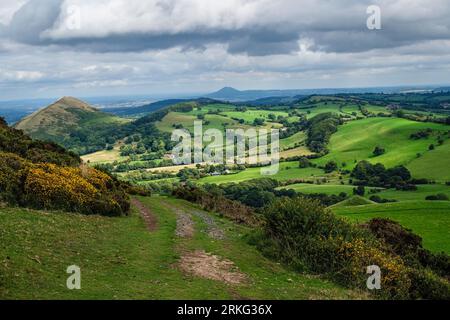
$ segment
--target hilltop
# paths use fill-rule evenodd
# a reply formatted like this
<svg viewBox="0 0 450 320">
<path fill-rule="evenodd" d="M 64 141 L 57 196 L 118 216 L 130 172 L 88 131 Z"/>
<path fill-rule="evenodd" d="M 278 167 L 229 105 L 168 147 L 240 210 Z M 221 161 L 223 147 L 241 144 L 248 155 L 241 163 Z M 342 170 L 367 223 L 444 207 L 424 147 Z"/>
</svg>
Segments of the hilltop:
<svg viewBox="0 0 450 320">
<path fill-rule="evenodd" d="M 99 111 L 82 101 L 72 97 L 63 97 L 52 104 L 31 114 L 18 122 L 14 127 L 27 133 L 37 133 L 44 127 L 56 126 L 60 127 L 62 123 L 68 125 L 77 123 L 82 118 L 82 114 L 97 113 Z M 77 114 L 78 111 L 81 114 Z"/>
<path fill-rule="evenodd" d="M 82 101 L 72 97 L 63 97 L 54 103 L 42 109 L 37 111 L 18 122 L 14 127 L 17 129 L 22 130 L 33 138 L 37 139 L 53 141 L 67 148 L 80 154 L 96 151 L 104 148 L 107 142 L 105 138 L 101 139 L 97 137 L 93 137 L 115 125 L 119 125 L 128 121 L 110 114 L 102 112 Z"/>
</svg>

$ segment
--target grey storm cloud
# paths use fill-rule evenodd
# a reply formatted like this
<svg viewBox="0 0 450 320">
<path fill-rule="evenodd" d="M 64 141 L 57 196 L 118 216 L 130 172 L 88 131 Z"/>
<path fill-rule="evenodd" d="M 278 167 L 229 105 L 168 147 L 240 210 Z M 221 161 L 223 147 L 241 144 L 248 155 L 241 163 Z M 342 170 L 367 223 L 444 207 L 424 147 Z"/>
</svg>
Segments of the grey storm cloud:
<svg viewBox="0 0 450 320">
<path fill-rule="evenodd" d="M 241 88 L 296 88 L 386 85 L 448 83 L 450 71 L 450 0 L 442 0 L 197 0 L 0 0 L 0 98 L 40 96 L 77 95 L 81 96 L 157 92 L 205 92 L 232 85 Z M 381 8 L 382 30 L 367 30 L 367 7 L 374 4 Z"/>
<path fill-rule="evenodd" d="M 60 14 L 60 11 L 63 0 L 40 0 L 38 1 L 30 1 L 21 7 L 14 15 L 7 31 L 10 37 L 17 41 L 29 44 L 40 44 L 42 40 L 40 38 L 41 33 L 50 28 L 51 28 Z"/>
<path fill-rule="evenodd" d="M 207 44 L 221 43 L 226 44 L 230 53 L 244 53 L 254 56 L 291 53 L 299 49 L 298 41 L 302 38 L 313 39 L 311 49 L 329 52 L 359 52 L 373 49 L 397 47 L 421 41 L 441 39 L 450 39 L 450 3 L 436 0 L 441 9 L 438 14 L 426 10 L 427 1 L 419 1 L 412 8 L 408 8 L 408 2 L 401 0 L 397 1 L 405 4 L 400 10 L 392 4 L 396 1 L 314 1 L 307 0 L 301 1 L 283 0 L 270 2 L 265 0 L 231 0 L 225 5 L 206 8 L 204 14 L 195 15 L 206 2 L 202 0 L 184 0 L 112 1 L 113 10 L 107 10 L 107 1 L 90 2 L 82 0 L 41 0 L 28 2 L 17 11 L 5 31 L 11 39 L 22 43 L 36 45 L 48 45 L 53 44 L 70 47 L 80 50 L 103 52 L 121 52 L 178 47 L 187 48 L 202 48 Z M 382 9 L 383 30 L 371 31 L 365 27 L 367 16 L 365 9 L 372 2 L 379 3 Z M 66 12 L 69 5 L 79 5 L 82 24 L 80 30 L 67 30 L 64 25 L 70 17 Z M 425 12 L 421 14 L 417 6 Z"/>
</svg>

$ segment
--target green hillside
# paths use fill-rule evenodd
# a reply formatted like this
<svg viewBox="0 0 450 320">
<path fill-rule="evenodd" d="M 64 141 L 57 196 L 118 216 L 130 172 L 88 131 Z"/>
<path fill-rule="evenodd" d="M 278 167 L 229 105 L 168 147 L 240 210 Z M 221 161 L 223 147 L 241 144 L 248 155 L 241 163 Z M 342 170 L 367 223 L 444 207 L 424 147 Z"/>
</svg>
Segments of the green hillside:
<svg viewBox="0 0 450 320">
<path fill-rule="evenodd" d="M 366 298 L 365 294 L 342 288 L 319 277 L 296 273 L 263 257 L 257 249 L 247 244 L 243 236 L 249 229 L 203 211 L 184 201 L 160 197 L 138 198 L 157 220 L 157 228 L 150 233 L 138 212 L 143 208 L 134 207 L 130 217 L 115 218 L 6 208 L 0 209 L 0 244 L 0 299 L 301 299 L 345 299 Z M 75 264 L 81 268 L 81 290 L 70 290 L 66 289 L 67 267 Z M 177 236 L 177 220 L 181 213 L 193 226 L 193 234 Z M 191 274 L 188 257 L 195 254 L 205 260 L 201 274 Z M 235 266 L 232 270 L 222 265 L 220 261 L 231 263 Z M 212 279 L 221 273 L 232 278 Z M 207 231 L 212 227 L 216 229 L 213 235 Z M 208 265 L 210 259 L 214 264 Z"/>
<path fill-rule="evenodd" d="M 321 169 L 315 168 L 299 168 L 297 162 L 282 162 L 279 166 L 279 170 L 276 174 L 268 177 L 278 180 L 288 180 L 296 178 L 298 179 L 302 178 L 307 179 L 313 177 L 321 177 L 326 176 Z M 225 175 L 219 176 L 213 176 L 207 177 L 200 179 L 200 183 L 216 183 L 218 184 L 230 182 L 240 182 L 253 179 L 262 178 L 261 172 L 261 168 L 250 168 L 236 174 Z"/>
<path fill-rule="evenodd" d="M 331 152 L 318 160 L 317 163 L 322 164 L 332 160 L 339 164 L 346 163 L 346 168 L 352 168 L 356 161 L 367 160 L 373 163 L 381 163 L 388 167 L 403 164 L 407 164 L 417 158 L 418 153 L 426 155 L 430 144 L 436 144 L 437 137 L 437 133 L 425 139 L 414 140 L 410 138 L 411 134 L 430 128 L 436 132 L 448 132 L 448 126 L 439 124 L 431 123 L 416 122 L 404 119 L 394 118 L 370 118 L 366 119 L 353 121 L 339 127 L 338 132 L 332 136 L 328 147 Z M 373 152 L 376 146 L 382 146 L 387 152 L 379 157 L 373 157 Z"/>
<path fill-rule="evenodd" d="M 0 119 L 0 206 L 8 205 L 42 209 L 62 210 L 87 214 L 95 214 L 111 216 L 118 216 L 126 214 L 129 209 L 129 199 L 125 189 L 129 187 L 106 173 L 82 164 L 80 158 L 75 154 L 54 143 L 34 140 L 20 130 L 8 127 L 1 117 Z"/>
<path fill-rule="evenodd" d="M 415 177 L 420 178 L 427 178 L 435 180 L 441 182 L 445 182 L 450 181 L 450 170 L 448 170 L 449 165 L 450 153 L 450 141 L 447 141 L 444 145 L 436 147 L 436 149 L 432 151 L 424 153 L 421 157 L 413 160 L 407 165 L 408 169 L 412 172 Z"/>
<path fill-rule="evenodd" d="M 102 136 L 102 132 L 106 132 L 112 128 L 128 122 L 129 121 L 113 115 L 99 111 L 82 101 L 71 97 L 64 97 L 51 105 L 28 116 L 15 124 L 15 128 L 22 130 L 33 138 L 36 139 L 54 141 L 75 152 L 82 154 L 89 152 L 93 150 L 103 148 L 107 142 L 106 137 Z M 114 143 L 114 141 L 109 142 Z"/>
<path fill-rule="evenodd" d="M 422 237 L 426 248 L 436 252 L 445 251 L 448 255 L 450 252 L 450 202 L 446 201 L 404 201 L 404 202 L 381 204 L 374 204 L 355 206 L 350 206 L 340 205 L 332 207 L 332 211 L 337 214 L 356 222 L 364 222 L 374 218 L 387 218 L 392 219 L 400 223 Z"/>
<path fill-rule="evenodd" d="M 74 98 L 65 98 L 21 121 L 17 126 L 27 132 L 59 143 L 80 154 L 93 151 L 82 158 L 86 163 L 80 165 L 78 157 L 56 145 L 37 142 L 23 135 L 17 148 L 11 148 L 11 142 L 22 131 L 10 130 L 4 125 L 0 134 L 0 201 L 0 298 L 97 299 L 325 299 L 368 298 L 365 293 L 342 288 L 365 288 L 365 274 L 354 273 L 375 260 L 401 282 L 390 283 L 399 291 L 404 284 L 410 291 L 401 297 L 446 297 L 446 256 L 431 255 L 418 244 L 412 246 L 417 252 L 390 252 L 392 243 L 374 239 L 375 232 L 356 226 L 373 218 L 386 218 L 399 222 L 402 226 L 384 225 L 388 233 L 395 227 L 395 237 L 407 233 L 401 226 L 408 228 L 423 239 L 424 247 L 432 251 L 449 253 L 450 201 L 425 201 L 430 196 L 441 200 L 450 196 L 448 161 L 449 151 L 449 127 L 424 113 L 413 120 L 406 119 L 383 104 L 375 105 L 346 97 L 315 96 L 285 105 L 259 107 L 221 103 L 206 99 L 181 102 L 132 121 L 102 113 Z M 202 165 L 173 166 L 171 131 L 183 128 L 193 131 L 194 121 L 203 121 L 203 129 L 260 128 L 280 128 L 282 138 L 279 170 L 274 176 L 263 176 L 261 168 L 248 165 Z M 67 265 L 81 266 L 83 291 L 68 291 L 65 286 Z M 402 280 L 425 276 L 424 290 L 417 293 Z M 426 254 L 432 266 L 423 261 L 410 260 L 410 254 Z M 352 173 L 353 167 L 362 160 L 384 164 L 385 168 L 363 163 Z M 128 192 L 142 195 L 152 193 L 151 197 L 131 197 L 131 212 Z M 427 292 L 434 285 L 441 285 L 442 291 Z M 12 208 L 13 205 L 48 211 Z M 406 272 L 403 263 L 419 274 Z M 102 164 L 101 170 L 92 168 L 91 164 Z M 423 274 L 428 266 L 435 274 Z M 77 213 L 56 212 L 51 210 L 63 210 Z M 391 116 L 374 115 L 379 112 Z"/>
</svg>

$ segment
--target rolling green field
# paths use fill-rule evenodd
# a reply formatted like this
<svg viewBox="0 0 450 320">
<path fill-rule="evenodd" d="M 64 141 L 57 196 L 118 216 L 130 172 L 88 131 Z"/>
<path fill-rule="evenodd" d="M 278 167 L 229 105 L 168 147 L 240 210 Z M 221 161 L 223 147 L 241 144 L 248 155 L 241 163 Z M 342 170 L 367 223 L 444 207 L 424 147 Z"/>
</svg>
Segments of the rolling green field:
<svg viewBox="0 0 450 320">
<path fill-rule="evenodd" d="M 419 158 L 412 160 L 407 166 L 414 176 L 418 178 L 425 178 L 432 179 L 439 182 L 445 182 L 450 181 L 449 158 L 450 160 L 450 141 L 447 140 L 442 146 L 437 146 L 435 150 L 425 153 Z"/>
<path fill-rule="evenodd" d="M 286 150 L 292 148 L 294 148 L 296 144 L 304 143 L 306 140 L 306 134 L 304 131 L 300 131 L 291 136 L 284 139 L 280 139 L 280 150 Z"/>
<path fill-rule="evenodd" d="M 335 161 L 340 165 L 345 162 L 348 165 L 344 168 L 350 169 L 356 164 L 355 161 L 367 160 L 373 163 L 381 163 L 388 167 L 404 164 L 405 165 L 417 158 L 417 154 L 421 153 L 425 155 L 428 151 L 428 146 L 433 143 L 436 144 L 436 137 L 432 136 L 427 139 L 414 140 L 410 139 L 410 135 L 420 130 L 430 128 L 434 130 L 447 131 L 448 127 L 444 125 L 429 123 L 416 122 L 404 119 L 396 118 L 369 118 L 361 120 L 352 121 L 339 127 L 338 132 L 332 135 L 328 148 L 331 152 L 315 162 L 322 165 L 331 160 Z M 386 153 L 375 158 L 372 153 L 376 146 L 380 146 L 386 149 Z M 442 166 L 441 170 L 446 169 Z"/>
<path fill-rule="evenodd" d="M 273 114 L 277 117 L 279 116 L 288 117 L 288 113 L 287 112 L 267 110 L 260 110 L 248 109 L 244 112 L 235 111 L 231 111 L 221 112 L 221 114 L 226 116 L 230 118 L 242 119 L 246 122 L 249 123 L 253 123 L 253 122 L 256 118 L 260 118 L 269 121 L 269 114 Z M 294 117 L 297 118 L 299 117 Z"/>
<path fill-rule="evenodd" d="M 399 201 L 421 200 L 425 200 L 426 196 L 435 195 L 441 193 L 446 194 L 450 199 L 450 186 L 439 184 L 433 185 L 418 185 L 418 190 L 414 191 L 401 191 L 393 189 L 384 190 L 376 194 L 381 197 L 387 199 L 391 199 Z"/>
<path fill-rule="evenodd" d="M 299 168 L 297 162 L 284 162 L 280 164 L 279 172 L 272 176 L 266 176 L 266 177 L 271 178 L 282 181 L 296 178 L 300 179 L 301 178 L 307 179 L 313 177 L 324 177 L 325 175 L 322 170 L 315 168 Z M 246 180 L 262 178 L 261 172 L 261 168 L 249 168 L 244 171 L 234 174 L 219 176 L 212 176 L 203 178 L 198 181 L 201 183 L 214 183 L 219 184 L 231 182 L 241 182 Z"/>
<path fill-rule="evenodd" d="M 297 192 L 308 194 L 321 193 L 329 195 L 338 195 L 343 192 L 348 195 L 352 195 L 355 187 L 351 185 L 343 185 L 321 184 L 322 185 L 314 184 L 293 184 L 280 189 L 292 189 Z M 367 188 L 368 190 L 377 188 Z"/>
<path fill-rule="evenodd" d="M 212 240 L 205 231 L 207 226 L 203 220 L 192 214 L 195 229 L 192 238 L 175 237 L 176 221 L 175 206 L 186 213 L 198 212 L 199 209 L 184 201 L 165 198 L 139 198 L 157 218 L 157 230 L 149 232 L 135 207 L 130 217 L 114 218 L 10 208 L 0 209 L 0 224 L 2 228 L 0 235 L 0 299 L 194 299 L 351 299 L 368 297 L 363 293 L 344 289 L 326 280 L 291 271 L 263 257 L 257 249 L 247 244 L 243 236 L 248 230 L 216 216 L 207 214 L 225 234 L 225 239 Z M 232 262 L 246 278 L 245 282 L 233 284 L 186 273 L 180 266 L 180 257 L 201 250 Z M 67 267 L 75 264 L 81 268 L 81 290 L 70 290 L 66 289 Z"/>
<path fill-rule="evenodd" d="M 337 205 L 332 207 L 332 211 L 337 214 L 345 217 L 355 222 L 364 222 L 373 218 L 388 218 L 397 221 L 405 227 L 410 229 L 423 238 L 424 247 L 436 252 L 442 252 L 450 253 L 450 201 L 403 201 L 398 203 L 376 204 L 346 207 Z"/>
</svg>

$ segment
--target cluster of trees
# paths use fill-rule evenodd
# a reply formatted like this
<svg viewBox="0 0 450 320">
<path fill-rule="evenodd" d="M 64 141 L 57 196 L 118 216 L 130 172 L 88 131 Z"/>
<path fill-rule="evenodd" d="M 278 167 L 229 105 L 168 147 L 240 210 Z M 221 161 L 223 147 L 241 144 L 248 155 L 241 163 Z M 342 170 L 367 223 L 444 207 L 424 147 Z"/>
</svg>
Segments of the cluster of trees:
<svg viewBox="0 0 450 320">
<path fill-rule="evenodd" d="M 324 113 L 317 115 L 308 121 L 308 128 L 307 145 L 311 151 L 319 153 L 327 153 L 327 145 L 332 134 L 336 132 L 338 128 L 338 125 L 342 124 L 342 120 L 337 114 L 331 113 Z"/>
<path fill-rule="evenodd" d="M 253 122 L 253 125 L 256 126 L 260 126 L 264 125 L 265 121 L 263 118 L 255 118 Z"/>
<path fill-rule="evenodd" d="M 127 161 L 116 164 L 114 164 L 110 165 L 108 169 L 112 172 L 126 172 L 136 170 L 156 168 L 170 166 L 174 165 L 173 164 L 172 160 L 165 159 L 160 161 L 159 160 L 141 161 L 137 162 Z"/>
<path fill-rule="evenodd" d="M 332 205 L 342 201 L 348 198 L 348 196 L 345 192 L 338 195 L 316 194 L 302 194 L 297 192 L 292 189 L 277 189 L 284 184 L 271 178 L 263 178 L 258 179 L 250 180 L 239 183 L 231 183 L 219 185 L 213 184 L 206 184 L 202 187 L 208 192 L 221 195 L 231 200 L 242 203 L 257 210 L 257 211 L 269 205 L 278 198 L 283 197 L 293 198 L 300 196 L 310 199 L 316 200 L 326 206 Z"/>
<path fill-rule="evenodd" d="M 274 200 L 278 193 L 274 189 L 278 187 L 278 181 L 268 178 L 262 178 L 264 179 L 251 180 L 240 183 L 232 183 L 219 186 L 217 185 L 205 185 L 205 190 L 218 194 L 220 194 L 232 200 L 238 201 L 248 206 L 256 208 L 261 208 Z"/>
<path fill-rule="evenodd" d="M 377 164 L 371 164 L 370 162 L 363 160 L 357 164 L 351 173 L 351 177 L 355 179 L 354 183 L 358 185 L 391 188 L 395 188 L 405 190 L 413 190 L 417 188 L 412 183 L 411 178 L 411 174 L 407 168 L 403 166 L 397 166 L 393 168 L 386 169 L 384 165 L 379 163 Z"/>
<path fill-rule="evenodd" d="M 177 177 L 179 177 L 182 182 L 190 180 L 195 180 L 214 174 L 219 175 L 228 174 L 232 171 L 234 173 L 240 171 L 245 170 L 245 165 L 231 165 L 229 166 L 221 164 L 215 165 L 203 165 L 205 166 L 198 165 L 194 168 L 184 168 L 178 172 Z"/>
<path fill-rule="evenodd" d="M 336 171 L 338 168 L 338 164 L 334 161 L 330 161 L 326 163 L 324 169 L 325 173 L 330 173 Z"/>
<path fill-rule="evenodd" d="M 289 118 L 281 116 L 278 116 L 277 121 L 277 122 L 282 124 L 284 129 L 280 131 L 280 139 L 288 138 L 298 132 L 305 130 L 305 129 L 307 125 L 307 121 L 305 115 L 302 114 L 299 119 L 298 121 L 289 121 Z"/>
<path fill-rule="evenodd" d="M 385 154 L 386 151 L 385 148 L 384 148 L 380 146 L 376 146 L 373 152 L 373 155 L 376 156 L 380 156 L 384 154 Z"/>
<path fill-rule="evenodd" d="M 434 195 L 430 195 L 425 198 L 425 200 L 434 201 L 448 201 L 449 199 L 449 198 L 446 194 L 442 193 L 441 193 Z"/>
<path fill-rule="evenodd" d="M 432 133 L 434 131 L 430 128 L 426 128 L 428 129 L 418 131 L 410 135 L 410 139 L 418 140 L 419 139 L 425 139 L 429 137 Z"/>
</svg>

